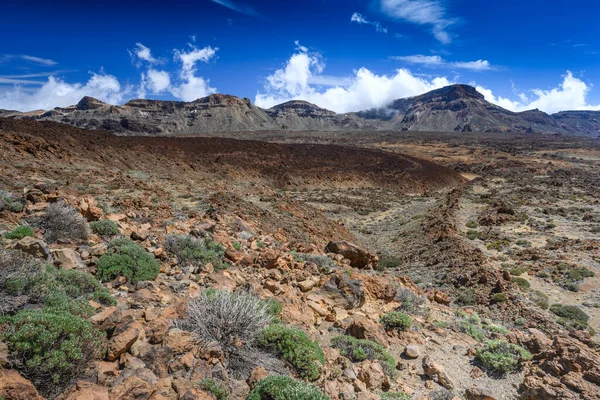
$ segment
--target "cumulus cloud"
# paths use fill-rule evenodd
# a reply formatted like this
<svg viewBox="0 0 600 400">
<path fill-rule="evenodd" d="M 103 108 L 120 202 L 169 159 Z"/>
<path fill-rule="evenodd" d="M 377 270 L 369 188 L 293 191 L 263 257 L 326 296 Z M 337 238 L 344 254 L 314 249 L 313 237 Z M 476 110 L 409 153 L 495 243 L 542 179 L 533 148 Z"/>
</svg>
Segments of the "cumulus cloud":
<svg viewBox="0 0 600 400">
<path fill-rule="evenodd" d="M 79 83 L 71 84 L 53 76 L 48 77 L 48 81 L 40 87 L 32 91 L 26 89 L 20 86 L 14 86 L 10 89 L 0 94 L 0 109 L 11 109 L 23 111 L 27 111 L 41 109 L 50 109 L 56 107 L 65 107 L 77 103 L 83 96 L 91 96 L 112 104 L 120 103 L 127 94 L 131 91 L 131 87 L 122 87 L 117 78 L 112 75 L 102 73 L 91 73 L 90 79 L 84 84 Z"/>
<path fill-rule="evenodd" d="M 562 82 L 556 87 L 549 90 L 537 89 L 530 90 L 530 95 L 523 93 L 518 94 L 519 100 L 513 100 L 499 96 L 495 96 L 491 90 L 481 86 L 477 86 L 477 90 L 484 95 L 487 100 L 504 108 L 517 112 L 534 109 L 538 109 L 548 113 L 554 113 L 567 110 L 600 110 L 600 105 L 592 105 L 588 104 L 587 99 L 591 87 L 583 81 L 573 76 L 572 71 L 567 71 L 563 78 Z"/>
<path fill-rule="evenodd" d="M 430 56 L 423 55 L 417 54 L 419 55 L 400 56 L 390 57 L 393 59 L 405 62 L 411 64 L 419 65 L 430 68 L 441 68 L 439 67 L 465 69 L 475 71 L 485 71 L 495 69 L 487 60 L 481 60 L 462 62 L 464 61 L 454 62 L 448 62 L 438 55 Z"/>
<path fill-rule="evenodd" d="M 377 32 L 386 33 L 388 32 L 387 28 L 383 27 L 379 22 L 375 21 L 370 21 L 365 18 L 362 14 L 355 12 L 351 17 L 351 22 L 355 22 L 359 24 L 366 24 L 374 26 Z"/>
<path fill-rule="evenodd" d="M 456 21 L 447 17 L 447 11 L 441 0 L 380 0 L 381 11 L 390 17 L 406 21 L 414 24 L 431 26 L 434 37 L 441 42 L 446 44 L 451 42 L 451 37 L 446 29 Z"/>
<path fill-rule="evenodd" d="M 349 112 L 384 106 L 399 98 L 418 95 L 451 84 L 447 78 L 441 77 L 430 79 L 415 76 L 408 69 L 399 69 L 390 75 L 379 75 L 374 73 L 366 68 L 361 68 L 354 72 L 351 78 L 344 78 L 347 85 L 339 85 L 326 89 L 311 83 L 318 79 L 325 68 L 325 64 L 320 54 L 307 51 L 301 47 L 297 47 L 295 52 L 283 68 L 277 70 L 271 75 L 267 77 L 263 93 L 256 93 L 255 102 L 260 107 L 267 108 L 291 100 L 304 100 L 337 112 Z"/>
</svg>

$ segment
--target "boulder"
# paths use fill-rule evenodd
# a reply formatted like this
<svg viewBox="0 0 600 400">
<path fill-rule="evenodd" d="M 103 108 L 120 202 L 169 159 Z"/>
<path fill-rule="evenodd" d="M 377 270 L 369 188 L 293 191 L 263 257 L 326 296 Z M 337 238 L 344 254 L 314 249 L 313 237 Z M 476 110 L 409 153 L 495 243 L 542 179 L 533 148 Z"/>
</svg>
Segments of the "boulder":
<svg viewBox="0 0 600 400">
<path fill-rule="evenodd" d="M 123 332 L 113 337 L 109 341 L 108 346 L 108 350 L 107 359 L 110 361 L 114 361 L 118 359 L 121 354 L 125 353 L 129 350 L 139 337 L 140 333 L 139 329 L 134 327 L 130 327 Z"/>
<path fill-rule="evenodd" d="M 327 299 L 332 306 L 338 306 L 347 309 L 359 308 L 363 306 L 365 302 L 365 294 L 360 281 L 351 279 L 343 273 L 332 277 L 318 292 L 321 295 Z"/>
<path fill-rule="evenodd" d="M 465 395 L 466 400 L 498 400 L 498 398 L 491 389 L 479 386 L 472 386 L 466 390 Z"/>
<path fill-rule="evenodd" d="M 386 347 L 389 346 L 389 341 L 385 329 L 379 324 L 364 316 L 356 316 L 352 317 L 352 321 L 346 329 L 345 333 L 358 339 L 365 339 L 373 341 Z"/>
<path fill-rule="evenodd" d="M 410 344 L 406 346 L 404 350 L 404 354 L 407 358 L 411 359 L 415 359 L 419 357 L 420 355 L 420 350 L 418 346 L 414 344 Z"/>
<path fill-rule="evenodd" d="M 433 362 L 429 356 L 425 356 L 423 360 L 422 365 L 425 375 L 439 384 L 449 390 L 453 390 L 455 386 L 447 374 L 442 366 L 438 364 Z"/>
<path fill-rule="evenodd" d="M 44 260 L 48 262 L 52 262 L 53 260 L 52 255 L 47 245 L 44 241 L 28 236 L 21 239 L 14 244 L 11 248 L 22 252 L 30 255 L 36 258 Z"/>
<path fill-rule="evenodd" d="M 372 254 L 356 245 L 346 241 L 341 241 L 337 242 L 330 242 L 326 247 L 325 252 L 330 253 L 339 254 L 350 261 L 350 265 L 355 268 L 362 269 L 376 269 L 378 265 L 378 257 Z"/>
<path fill-rule="evenodd" d="M 80 380 L 76 382 L 74 386 L 66 396 L 63 400 L 109 400 L 109 393 L 107 387 L 100 386 L 90 382 Z"/>
<path fill-rule="evenodd" d="M 51 250 L 54 259 L 54 263 L 57 267 L 68 270 L 75 269 L 85 269 L 86 267 L 78 253 L 74 249 L 66 248 L 61 249 L 55 249 Z"/>
<path fill-rule="evenodd" d="M 6 400 L 43 400 L 32 383 L 23 377 L 15 370 L 0 369 L 0 397 Z"/>
<path fill-rule="evenodd" d="M 380 363 L 378 360 L 372 361 L 367 360 L 362 363 L 357 374 L 358 379 L 366 385 L 369 390 L 386 391 L 389 389 L 389 384 L 388 377 L 386 376 Z"/>
</svg>

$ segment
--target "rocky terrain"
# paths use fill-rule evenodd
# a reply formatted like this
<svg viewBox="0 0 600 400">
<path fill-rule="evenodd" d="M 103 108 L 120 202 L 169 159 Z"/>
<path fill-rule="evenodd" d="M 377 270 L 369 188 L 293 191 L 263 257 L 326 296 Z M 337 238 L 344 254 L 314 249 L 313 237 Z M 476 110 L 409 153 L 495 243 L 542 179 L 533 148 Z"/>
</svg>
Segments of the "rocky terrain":
<svg viewBox="0 0 600 400">
<path fill-rule="evenodd" d="M 596 332 L 600 324 L 599 264 L 600 200 L 598 185 L 600 146 L 595 140 L 561 135 L 493 133 L 263 131 L 223 133 L 220 138 L 184 137 L 122 137 L 98 130 L 88 131 L 52 122 L 0 119 L 0 267 L 0 399 L 15 399 L 369 399 L 398 400 L 483 399 L 600 399 L 600 362 Z M 282 108 L 304 117 L 314 111 L 304 103 L 294 102 Z"/>
<path fill-rule="evenodd" d="M 85 97 L 75 106 L 22 113 L 16 111 L 0 110 L 0 117 L 55 121 L 87 129 L 107 130 L 121 135 L 199 135 L 220 132 L 241 132 L 273 130 L 305 131 L 309 130 L 332 131 L 371 131 L 378 130 L 401 131 L 477 132 L 556 133 L 595 137 L 600 136 L 600 112 L 588 111 L 567 111 L 551 115 L 538 110 L 533 110 L 517 113 L 509 111 L 486 101 L 484 96 L 468 85 L 452 85 L 419 96 L 397 100 L 385 107 L 356 113 L 337 114 L 304 101 L 292 101 L 266 109 L 255 106 L 248 98 L 241 99 L 230 95 L 215 94 L 189 102 L 146 100 L 132 100 L 121 106 L 107 104 L 93 98 Z"/>
</svg>

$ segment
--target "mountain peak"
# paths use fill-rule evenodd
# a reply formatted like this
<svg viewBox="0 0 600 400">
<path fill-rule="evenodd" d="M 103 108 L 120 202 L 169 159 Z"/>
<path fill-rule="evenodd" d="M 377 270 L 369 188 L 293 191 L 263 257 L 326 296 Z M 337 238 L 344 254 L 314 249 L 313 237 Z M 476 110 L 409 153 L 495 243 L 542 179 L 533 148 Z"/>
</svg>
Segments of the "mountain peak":
<svg viewBox="0 0 600 400">
<path fill-rule="evenodd" d="M 443 97 L 443 100 L 448 102 L 461 99 L 465 99 L 469 98 L 474 99 L 484 100 L 484 96 L 477 91 L 475 87 L 469 85 L 459 84 L 455 84 L 434 90 L 423 95 L 417 97 L 421 97 L 434 98 Z"/>
<path fill-rule="evenodd" d="M 76 106 L 77 111 L 78 110 L 91 110 L 99 108 L 107 104 L 93 97 L 87 96 L 85 96 L 80 100 Z"/>
</svg>

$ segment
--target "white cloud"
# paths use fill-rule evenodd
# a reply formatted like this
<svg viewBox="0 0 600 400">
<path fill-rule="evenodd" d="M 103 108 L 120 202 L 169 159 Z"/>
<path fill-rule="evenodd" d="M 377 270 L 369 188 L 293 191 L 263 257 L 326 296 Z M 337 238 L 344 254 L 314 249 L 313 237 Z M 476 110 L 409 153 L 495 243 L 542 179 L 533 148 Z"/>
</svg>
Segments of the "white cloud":
<svg viewBox="0 0 600 400">
<path fill-rule="evenodd" d="M 451 35 L 445 30 L 455 22 L 448 18 L 446 9 L 440 0 L 380 0 L 381 9 L 384 13 L 393 18 L 404 20 L 408 22 L 420 25 L 431 25 L 433 34 L 436 39 L 443 43 L 451 43 Z"/>
<path fill-rule="evenodd" d="M 170 89 L 171 83 L 171 79 L 169 73 L 165 71 L 157 70 L 153 69 L 149 69 L 146 73 L 141 73 L 141 78 L 140 87 L 138 91 L 138 97 L 142 98 L 146 97 L 146 93 L 148 89 L 152 94 L 159 94 L 166 91 Z"/>
<path fill-rule="evenodd" d="M 209 0 L 211 1 L 225 7 L 237 12 L 248 15 L 253 16 L 259 16 L 260 14 L 251 7 L 244 4 L 237 3 L 229 0 Z"/>
<path fill-rule="evenodd" d="M 558 87 L 553 88 L 549 90 L 537 89 L 530 90 L 531 94 L 531 98 L 524 93 L 518 94 L 520 101 L 515 101 L 499 96 L 495 96 L 491 90 L 481 86 L 477 86 L 477 90 L 484 95 L 487 100 L 504 108 L 517 112 L 534 109 L 538 109 L 548 113 L 554 113 L 567 110 L 600 110 L 600 105 L 591 105 L 587 103 L 587 96 L 591 88 L 583 81 L 573 76 L 571 72 L 567 71 Z"/>
<path fill-rule="evenodd" d="M 398 69 L 391 75 L 378 75 L 365 68 L 361 68 L 353 73 L 352 78 L 345 78 L 346 85 L 333 87 L 323 90 L 310 84 L 320 77 L 325 65 L 320 54 L 307 52 L 298 47 L 295 54 L 291 57 L 283 68 L 277 70 L 267 78 L 264 93 L 257 93 L 255 102 L 259 107 L 267 108 L 291 100 L 305 100 L 337 112 L 349 112 L 384 106 L 399 98 L 418 95 L 451 84 L 446 77 L 437 77 L 430 80 L 416 76 L 406 69 Z"/>
<path fill-rule="evenodd" d="M 20 86 L 14 86 L 0 95 L 0 109 L 12 109 L 22 111 L 28 111 L 40 109 L 51 109 L 55 107 L 64 107 L 78 103 L 81 98 L 85 96 L 91 96 L 112 104 L 120 103 L 127 94 L 131 91 L 131 87 L 127 87 L 123 88 L 115 76 L 102 73 L 92 73 L 90 79 L 84 84 L 76 83 L 71 85 L 60 79 L 50 76 L 47 82 L 37 89 L 32 91 Z"/>
<path fill-rule="evenodd" d="M 485 71 L 495 69 L 487 60 L 482 60 L 463 62 L 449 62 L 437 55 L 432 56 L 420 55 L 411 55 L 409 56 L 396 56 L 391 58 L 393 59 L 413 64 L 420 65 L 431 68 L 435 68 L 442 67 L 464 69 L 475 71 Z"/>
<path fill-rule="evenodd" d="M 165 60 L 158 59 L 152 56 L 151 49 L 138 42 L 134 50 L 127 50 L 132 58 L 132 60 L 136 60 L 136 66 L 139 68 L 142 64 L 142 60 L 150 64 L 150 65 L 162 63 Z"/>
<path fill-rule="evenodd" d="M 377 32 L 386 33 L 388 32 L 387 28 L 383 27 L 379 22 L 375 21 L 370 21 L 365 18 L 362 14 L 355 12 L 351 17 L 351 22 L 355 22 L 359 24 L 364 24 L 373 25 L 375 28 Z"/>
<path fill-rule="evenodd" d="M 216 88 L 210 87 L 210 82 L 202 77 L 196 76 L 197 71 L 196 62 L 209 62 L 216 54 L 217 48 L 213 48 L 209 46 L 199 49 L 191 44 L 191 50 L 187 52 L 178 50 L 174 50 L 175 59 L 181 62 L 182 66 L 179 75 L 181 81 L 180 85 L 171 88 L 170 91 L 175 97 L 185 101 L 192 101 L 216 92 Z"/>
<path fill-rule="evenodd" d="M 55 61 L 50 59 L 43 58 L 27 55 L 20 55 L 19 57 L 25 60 L 37 63 L 46 66 L 52 66 L 57 64 L 59 63 Z"/>
</svg>

